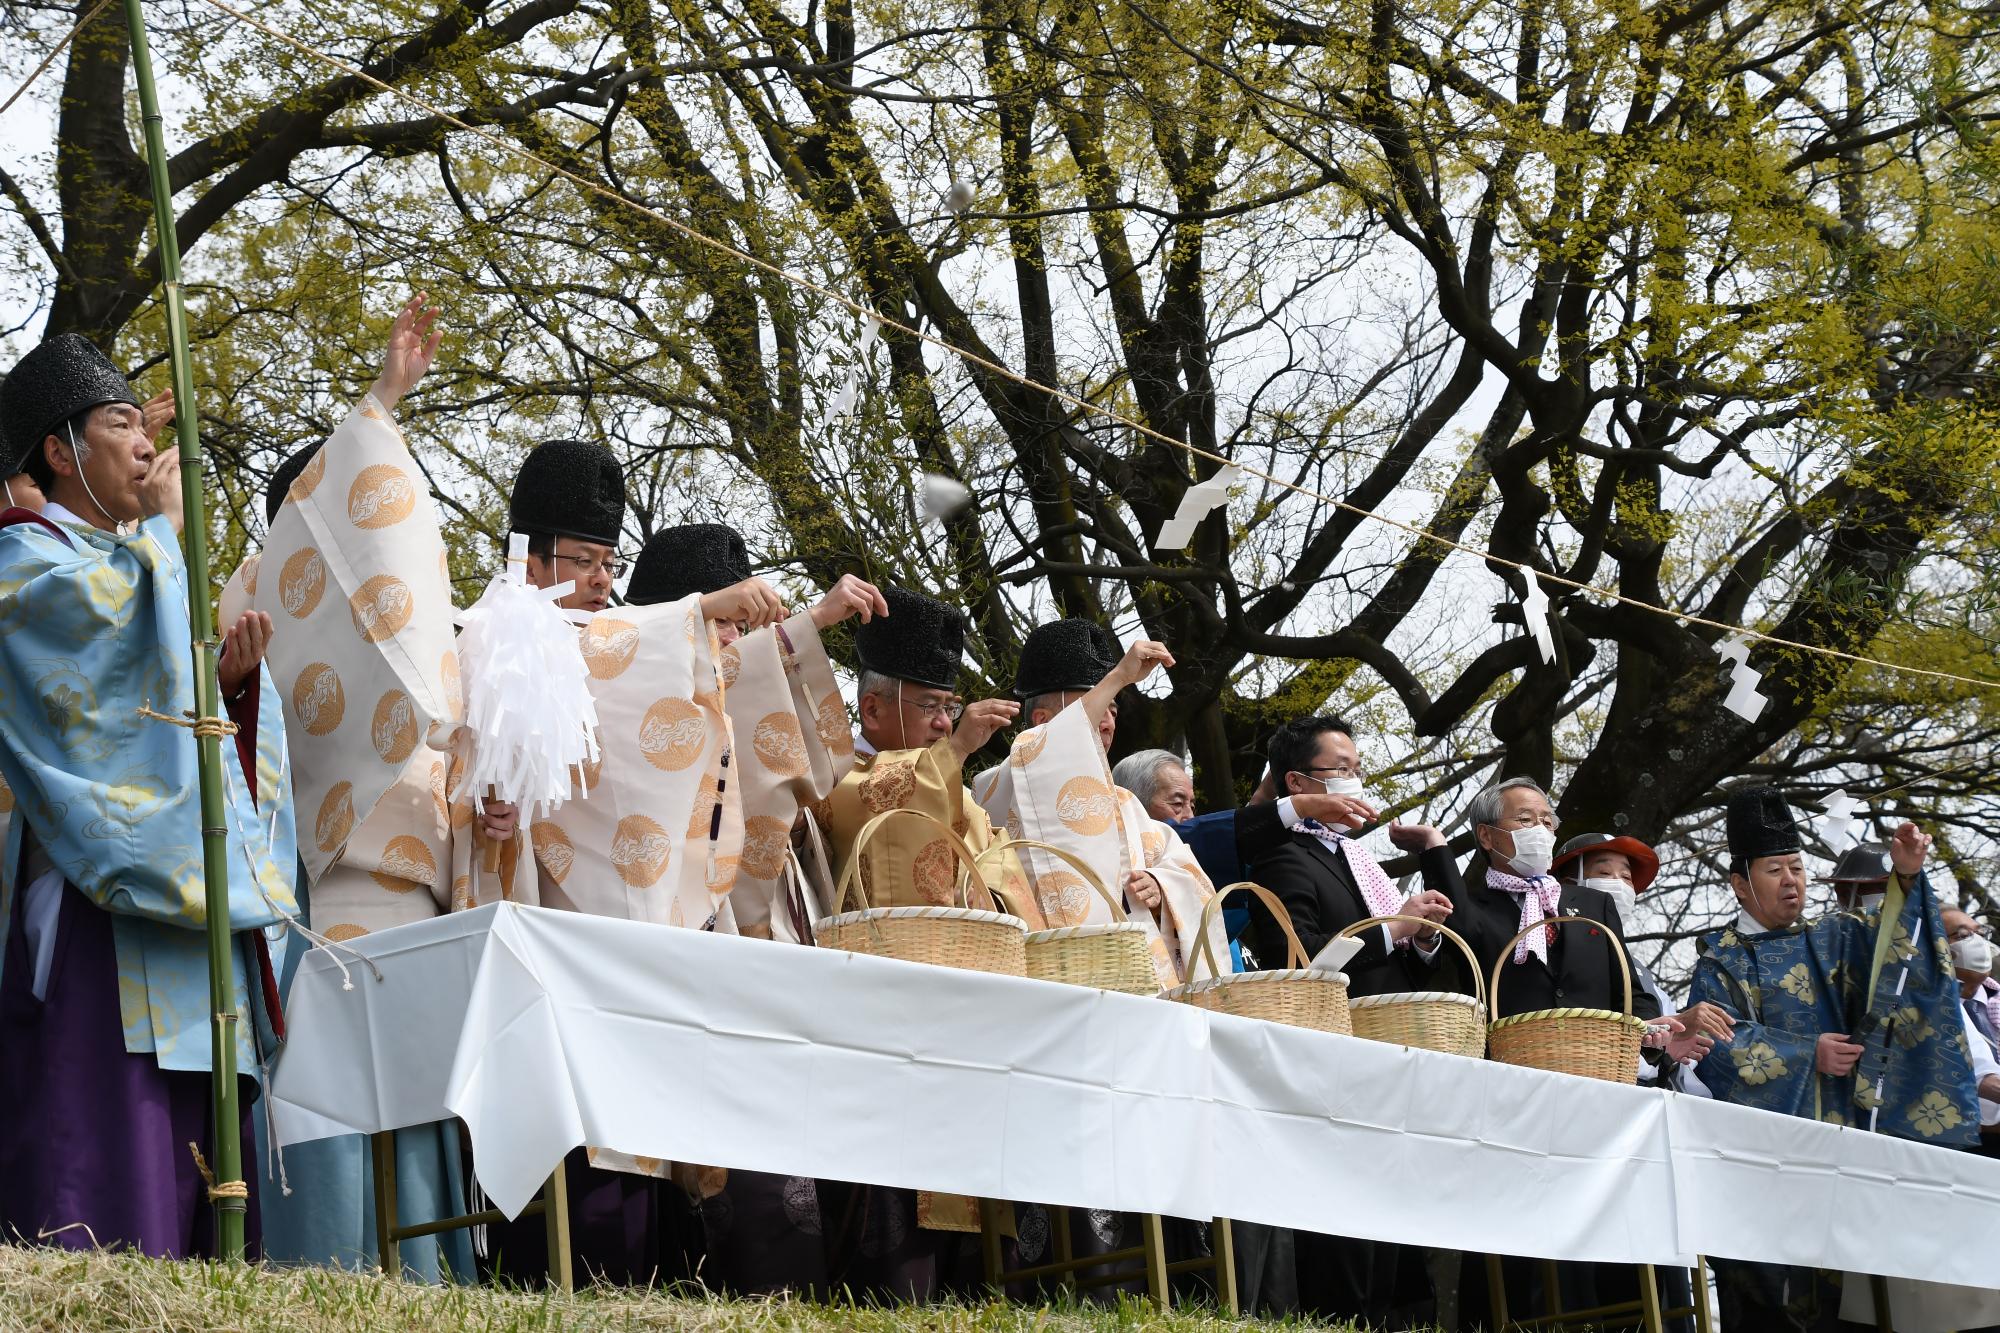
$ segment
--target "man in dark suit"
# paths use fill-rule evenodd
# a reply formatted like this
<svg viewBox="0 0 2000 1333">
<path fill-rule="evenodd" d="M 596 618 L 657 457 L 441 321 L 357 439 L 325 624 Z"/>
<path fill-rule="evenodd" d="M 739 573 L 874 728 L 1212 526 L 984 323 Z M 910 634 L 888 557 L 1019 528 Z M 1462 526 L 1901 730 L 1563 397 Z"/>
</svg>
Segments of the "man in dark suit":
<svg viewBox="0 0 2000 1333">
<path fill-rule="evenodd" d="M 1514 777 L 1486 789 L 1475 797 L 1468 811 L 1480 849 L 1467 864 L 1451 924 L 1469 943 L 1488 976 L 1506 943 L 1529 924 L 1552 917 L 1583 917 L 1588 923 L 1533 932 L 1510 950 L 1512 965 L 1502 968 L 1499 996 L 1492 1002 L 1496 1017 L 1563 1007 L 1623 1010 L 1622 970 L 1630 982 L 1635 1014 L 1650 1021 L 1660 1017 L 1660 1003 L 1645 989 L 1635 964 L 1621 968 L 1607 932 L 1622 937 L 1623 923 L 1610 895 L 1579 883 L 1563 884 L 1552 876 L 1555 818 L 1548 796 L 1530 779 Z"/>
<path fill-rule="evenodd" d="M 1371 916 L 1400 914 L 1418 918 L 1365 930 L 1360 952 L 1344 966 L 1354 995 L 1442 989 L 1435 975 L 1442 937 L 1434 926 L 1450 915 L 1457 876 L 1442 836 L 1433 828 L 1392 826 L 1391 835 L 1399 846 L 1418 851 L 1427 888 L 1406 897 L 1348 832 L 1377 816 L 1365 799 L 1357 749 L 1348 724 L 1335 717 L 1318 715 L 1281 726 L 1269 744 L 1270 769 L 1278 788 L 1297 807 L 1335 797 L 1347 807 L 1324 822 L 1307 817 L 1251 868 L 1250 876 L 1280 899 L 1307 955 L 1315 954 L 1344 928 Z M 1389 1327 L 1430 1320 L 1430 1312 L 1403 1308 L 1429 1299 L 1421 1270 L 1421 1252 L 1380 1242 L 1298 1233 L 1295 1238 L 1300 1304 L 1308 1313 Z M 1286 943 L 1271 912 L 1259 901 L 1251 901 L 1248 937 L 1259 960 L 1267 967 L 1284 967 Z"/>
<path fill-rule="evenodd" d="M 1480 849 L 1467 864 L 1451 924 L 1467 941 L 1488 977 L 1504 951 L 1511 961 L 1501 968 L 1498 996 L 1488 996 L 1496 1018 L 1565 1006 L 1620 1011 L 1625 1006 L 1618 957 L 1607 934 L 1622 936 L 1623 922 L 1608 893 L 1576 883 L 1562 884 L 1553 877 L 1555 815 L 1548 796 L 1529 778 L 1510 778 L 1475 795 L 1467 813 Z M 1485 1255 L 1466 1254 L 1460 1289 L 1461 1326 L 1474 1327 L 1485 1321 L 1490 1304 Z M 1504 1263 L 1510 1308 L 1544 1314 L 1552 1307 L 1539 1287 L 1543 1266 L 1511 1258 Z M 1599 1304 L 1590 1264 L 1564 1264 L 1559 1266 L 1564 1309 L 1585 1309 Z M 1660 1006 L 1630 963 L 1622 970 L 1630 981 L 1634 1013 L 1650 1021 L 1660 1016 Z M 1509 949 L 1507 941 L 1534 922 L 1567 917 L 1583 918 L 1582 923 L 1533 931 Z"/>
</svg>

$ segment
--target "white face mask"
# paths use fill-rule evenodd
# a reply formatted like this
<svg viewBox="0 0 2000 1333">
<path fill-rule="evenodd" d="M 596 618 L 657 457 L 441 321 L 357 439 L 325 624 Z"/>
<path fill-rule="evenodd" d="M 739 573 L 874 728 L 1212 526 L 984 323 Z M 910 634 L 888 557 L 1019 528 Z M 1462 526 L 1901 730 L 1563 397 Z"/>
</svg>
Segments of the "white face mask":
<svg viewBox="0 0 2000 1333">
<path fill-rule="evenodd" d="M 1582 887 L 1596 889 L 1605 893 L 1611 898 L 1622 923 L 1629 929 L 1636 904 L 1636 893 L 1633 886 L 1620 879 L 1609 877 L 1584 878 L 1581 882 Z"/>
<path fill-rule="evenodd" d="M 1321 783 L 1323 791 L 1328 794 L 1349 797 L 1361 797 L 1364 792 L 1364 785 L 1358 777 L 1349 776 L 1334 779 L 1316 778 Z M 1343 823 L 1329 821 L 1328 827 L 1339 833 L 1345 834 L 1351 832 L 1354 826 Z"/>
<path fill-rule="evenodd" d="M 1986 976 L 1991 973 L 1994 960 L 1994 947 L 1992 942 L 1980 936 L 1975 935 L 1950 943 L 1950 950 L 1955 969 Z"/>
<path fill-rule="evenodd" d="M 1512 831 L 1514 851 L 1510 861 L 1516 873 L 1528 878 L 1539 877 L 1546 874 L 1552 864 L 1555 842 L 1553 831 L 1540 825 Z"/>
</svg>

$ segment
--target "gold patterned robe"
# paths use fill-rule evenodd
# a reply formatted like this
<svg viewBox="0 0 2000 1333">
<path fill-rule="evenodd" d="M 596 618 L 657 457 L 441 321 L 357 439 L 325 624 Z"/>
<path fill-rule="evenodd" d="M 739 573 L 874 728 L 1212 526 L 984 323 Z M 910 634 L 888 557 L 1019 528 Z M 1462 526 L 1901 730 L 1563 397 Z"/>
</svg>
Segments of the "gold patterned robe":
<svg viewBox="0 0 2000 1333">
<path fill-rule="evenodd" d="M 1133 794 L 1114 785 L 1096 729 L 1077 700 L 1048 722 L 1020 733 L 1005 764 L 981 774 L 974 784 L 986 813 L 1014 837 L 1057 845 L 1091 866 L 1104 886 L 1147 931 L 1155 972 L 1163 988 L 1181 985 L 1196 954 L 1203 909 L 1216 891 L 1191 852 L 1170 827 L 1152 819 Z M 1113 922 L 1111 906 L 1070 865 L 1040 849 L 1026 848 L 1020 854 L 1033 884 L 1033 900 L 1051 927 Z M 1148 871 L 1161 886 L 1163 901 L 1159 919 L 1143 906 L 1124 899 L 1122 884 L 1135 868 Z M 1219 912 L 1208 923 L 1209 946 L 1217 966 L 1226 969 L 1230 955 Z M 1200 977 L 1210 975 L 1207 966 L 1197 966 Z"/>
<path fill-rule="evenodd" d="M 370 396 L 351 412 L 294 483 L 272 523 L 264 553 L 247 558 L 222 591 L 220 611 L 225 629 L 250 608 L 267 612 L 274 624 L 267 659 L 285 709 L 294 789 L 301 817 L 300 848 L 311 889 L 312 926 L 337 941 L 436 915 L 450 908 L 453 816 L 446 798 L 447 748 L 463 714 L 445 548 L 432 501 L 393 418 Z"/>
<path fill-rule="evenodd" d="M 862 754 L 825 803 L 823 819 L 836 873 L 843 875 L 861 829 L 871 819 L 891 809 L 913 809 L 949 825 L 978 856 L 996 841 L 988 816 L 964 786 L 962 764 L 948 737 L 926 748 Z M 1018 904 L 1031 929 L 1042 929 L 1018 861 L 1010 854 L 984 859 L 981 866 L 981 883 L 969 886 L 966 902 L 960 902 L 960 866 L 948 842 L 933 828 L 917 820 L 891 820 L 878 829 L 860 855 L 859 878 L 871 908 L 964 905 L 983 910 L 1001 910 L 988 887 L 998 888 L 1007 899 Z M 826 904 L 830 912 L 859 909 L 862 904 L 853 899 L 844 904 Z"/>
<path fill-rule="evenodd" d="M 807 934 L 801 939 L 791 903 L 787 853 L 801 806 L 825 800 L 853 765 L 854 748 L 845 705 L 810 613 L 799 613 L 780 624 L 756 631 L 723 648 L 719 659 L 726 714 L 744 750 L 734 769 L 744 813 L 743 851 L 730 901 L 740 934 L 810 944 L 810 921 L 803 922 Z"/>
</svg>

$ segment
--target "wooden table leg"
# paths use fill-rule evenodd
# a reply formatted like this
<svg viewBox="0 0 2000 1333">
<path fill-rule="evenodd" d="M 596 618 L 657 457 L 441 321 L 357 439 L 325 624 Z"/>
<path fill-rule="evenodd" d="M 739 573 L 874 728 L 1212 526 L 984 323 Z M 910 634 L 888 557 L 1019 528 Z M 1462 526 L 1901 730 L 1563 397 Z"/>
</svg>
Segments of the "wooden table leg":
<svg viewBox="0 0 2000 1333">
<path fill-rule="evenodd" d="M 1887 1279 L 1883 1276 L 1870 1274 L 1868 1278 L 1875 1312 L 1875 1322 L 1878 1333 L 1894 1333 Z"/>
<path fill-rule="evenodd" d="M 1713 1327 L 1709 1299 L 1708 1283 L 1709 1275 L 1704 1256 L 1697 1256 L 1693 1276 L 1693 1293 L 1697 1333 L 1713 1333 Z"/>
<path fill-rule="evenodd" d="M 1143 1214 L 1140 1218 L 1149 1294 L 1160 1309 L 1165 1310 L 1170 1307 L 1171 1301 L 1167 1278 L 1163 1223 L 1160 1214 Z"/>
<path fill-rule="evenodd" d="M 1545 1259 L 1541 1261 L 1543 1279 L 1543 1301 L 1546 1309 L 1535 1313 L 1546 1313 L 1555 1317 L 1560 1327 L 1565 1308 L 1561 1287 L 1559 1267 L 1556 1261 Z"/>
<path fill-rule="evenodd" d="M 1233 1227 L 1229 1218 L 1214 1218 L 1211 1225 L 1211 1247 L 1214 1259 L 1214 1275 L 1217 1303 L 1222 1312 L 1232 1317 L 1240 1315 L 1236 1268 L 1233 1247 Z"/>
<path fill-rule="evenodd" d="M 571 1253 L 565 1165 L 559 1161 L 543 1189 L 546 1244 L 549 1258 L 549 1277 L 552 1285 L 566 1292 L 574 1290 L 573 1262 Z"/>
<path fill-rule="evenodd" d="M 1659 1296 L 1656 1272 L 1653 1265 L 1643 1264 L 1638 1266 L 1642 1315 L 1642 1327 L 1646 1333 L 1664 1333 L 1661 1302 Z"/>
<path fill-rule="evenodd" d="M 986 1284 L 997 1293 L 1002 1289 L 1002 1241 L 998 1216 L 999 1204 L 993 1200 L 981 1199 L 979 1204 L 982 1262 Z"/>
<path fill-rule="evenodd" d="M 370 1139 L 379 1266 L 383 1274 L 400 1281 L 404 1273 L 396 1233 L 398 1217 L 395 1137 L 393 1130 L 371 1134 Z"/>
<path fill-rule="evenodd" d="M 1490 1254 L 1485 1256 L 1489 1288 L 1489 1296 L 1495 1333 L 1506 1333 L 1510 1326 L 1506 1297 L 1504 1268 L 1499 1256 Z"/>
</svg>

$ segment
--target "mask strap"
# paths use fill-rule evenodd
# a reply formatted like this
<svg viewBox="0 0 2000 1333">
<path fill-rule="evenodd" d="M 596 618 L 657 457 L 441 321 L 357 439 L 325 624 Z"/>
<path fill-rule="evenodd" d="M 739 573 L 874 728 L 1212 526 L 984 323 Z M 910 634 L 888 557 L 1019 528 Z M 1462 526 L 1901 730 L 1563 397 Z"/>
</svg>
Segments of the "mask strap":
<svg viewBox="0 0 2000 1333">
<path fill-rule="evenodd" d="M 0 479 L 0 486 L 4 486 L 7 498 L 7 504 L 10 509 L 17 506 L 11 491 L 11 479 Z"/>
<path fill-rule="evenodd" d="M 102 516 L 113 524 L 113 532 L 123 535 L 125 525 L 122 521 L 116 520 L 95 496 L 85 474 L 84 466 L 88 456 L 88 450 L 76 439 L 72 422 L 65 422 L 65 430 L 68 435 L 77 469 L 77 474 L 92 504 Z"/>
<path fill-rule="evenodd" d="M 897 711 L 899 726 L 899 748 L 908 750 L 907 741 L 907 731 L 903 707 L 903 689 L 902 682 L 899 677 L 896 682 L 897 690 Z"/>
</svg>

